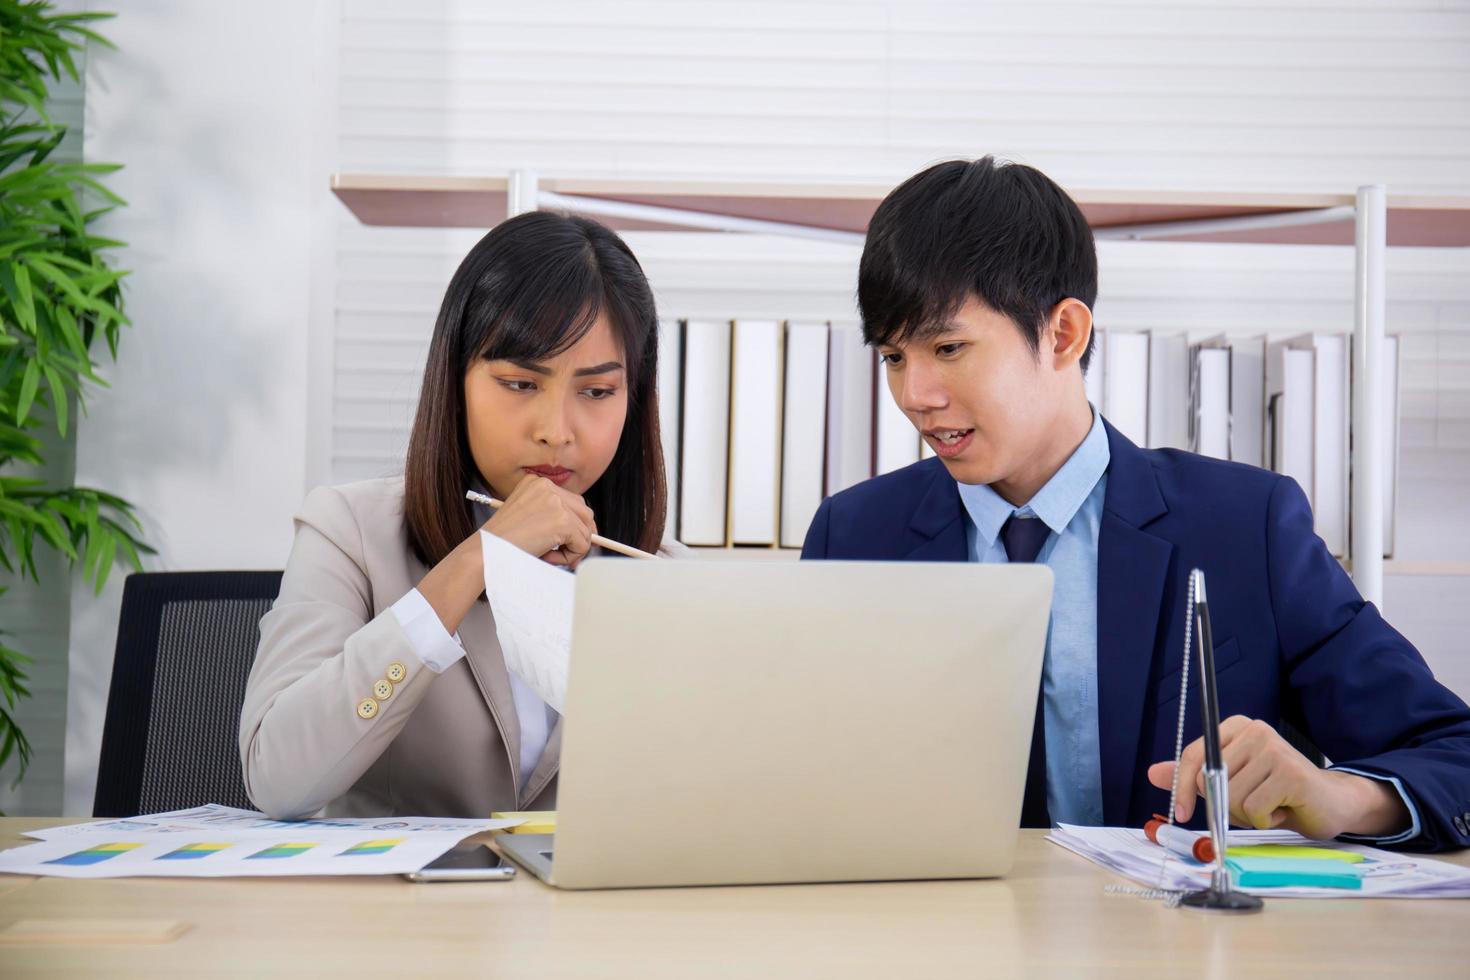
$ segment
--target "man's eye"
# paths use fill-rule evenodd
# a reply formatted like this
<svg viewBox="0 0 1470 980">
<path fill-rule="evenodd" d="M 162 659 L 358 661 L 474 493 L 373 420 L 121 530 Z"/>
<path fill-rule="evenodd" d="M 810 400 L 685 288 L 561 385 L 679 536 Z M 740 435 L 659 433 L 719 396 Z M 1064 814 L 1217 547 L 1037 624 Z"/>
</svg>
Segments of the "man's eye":
<svg viewBox="0 0 1470 980">
<path fill-rule="evenodd" d="M 902 359 L 902 354 L 897 352 L 880 353 L 880 360 L 885 364 L 892 366 L 899 364 Z"/>
<path fill-rule="evenodd" d="M 939 356 L 951 356 L 958 353 L 962 349 L 964 345 L 960 343 L 940 345 L 936 351 Z"/>
</svg>

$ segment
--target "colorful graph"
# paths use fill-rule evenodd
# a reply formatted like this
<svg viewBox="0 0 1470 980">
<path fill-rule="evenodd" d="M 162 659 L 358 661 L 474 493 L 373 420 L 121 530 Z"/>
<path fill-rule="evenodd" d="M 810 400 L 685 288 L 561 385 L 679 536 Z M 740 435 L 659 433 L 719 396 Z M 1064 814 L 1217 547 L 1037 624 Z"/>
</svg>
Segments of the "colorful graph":
<svg viewBox="0 0 1470 980">
<path fill-rule="evenodd" d="M 388 839 L 365 841 L 356 844 L 341 853 L 337 856 L 377 855 L 390 851 L 396 846 L 404 842 L 403 838 Z"/>
<path fill-rule="evenodd" d="M 159 856 L 156 860 L 187 860 L 204 858 L 234 846 L 230 843 L 200 842 L 185 845 L 175 850 Z"/>
<path fill-rule="evenodd" d="M 277 859 L 294 857 L 319 845 L 315 842 L 288 842 L 272 846 L 247 856 L 246 860 L 261 859 Z"/>
<path fill-rule="evenodd" d="M 85 850 L 44 862 L 50 864 L 76 866 L 96 864 L 119 856 L 137 848 L 142 847 L 143 843 L 124 843 L 116 842 L 95 845 Z"/>
</svg>

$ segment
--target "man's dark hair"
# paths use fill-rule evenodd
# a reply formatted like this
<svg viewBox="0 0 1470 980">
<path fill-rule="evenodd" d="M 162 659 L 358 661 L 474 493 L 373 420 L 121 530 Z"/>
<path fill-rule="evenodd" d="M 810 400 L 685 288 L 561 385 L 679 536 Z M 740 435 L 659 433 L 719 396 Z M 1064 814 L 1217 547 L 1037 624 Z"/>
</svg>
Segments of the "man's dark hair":
<svg viewBox="0 0 1470 980">
<path fill-rule="evenodd" d="M 997 162 L 990 155 L 974 161 L 951 161 L 937 164 L 906 180 L 882 201 L 870 222 L 860 263 L 858 293 L 865 340 L 870 344 L 897 344 L 938 332 L 970 294 L 1012 320 L 1035 352 L 1048 315 L 1057 302 L 1070 297 L 1093 307 L 1097 288 L 1097 265 L 1093 233 L 1077 205 L 1056 183 L 1031 166 Z M 1095 343 L 1090 339 L 1080 363 L 1085 372 Z"/>
</svg>

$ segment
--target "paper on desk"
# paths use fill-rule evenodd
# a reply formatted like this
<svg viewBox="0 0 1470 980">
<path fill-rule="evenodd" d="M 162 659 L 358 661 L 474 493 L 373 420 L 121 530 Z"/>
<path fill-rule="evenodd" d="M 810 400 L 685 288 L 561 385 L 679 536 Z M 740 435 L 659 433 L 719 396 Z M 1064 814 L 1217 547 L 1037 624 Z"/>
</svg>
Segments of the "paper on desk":
<svg viewBox="0 0 1470 980">
<path fill-rule="evenodd" d="M 122 834 L 132 838 L 193 833 L 272 834 L 285 830 L 319 833 L 333 831 L 391 832 L 392 836 L 429 833 L 458 833 L 461 838 L 482 832 L 518 826 L 523 820 L 505 819 L 398 817 L 326 818 L 301 821 L 274 820 L 259 812 L 214 804 L 148 815 L 57 826 L 26 832 L 25 836 L 42 840 L 93 836 L 97 834 Z"/>
<path fill-rule="evenodd" d="M 109 832 L 64 836 L 0 852 L 0 873 L 79 878 L 150 877 L 190 877 L 203 878 L 245 876 L 369 875 L 402 874 L 420 869 L 456 845 L 465 836 L 456 831 L 421 832 L 417 834 L 388 831 L 369 832 L 334 829 L 325 833 L 300 829 L 264 834 L 257 831 L 191 832 L 152 835 Z"/>
<path fill-rule="evenodd" d="M 525 820 L 404 817 L 331 818 L 299 821 L 274 820 L 259 812 L 212 804 L 156 814 L 40 829 L 26 834 L 40 842 L 0 853 L 0 873 L 87 878 L 128 877 L 198 877 L 398 874 L 418 870 L 466 838 L 480 832 L 518 826 Z"/>
<path fill-rule="evenodd" d="M 481 536 L 486 593 L 507 667 L 558 713 L 564 710 L 570 654 L 576 577 L 483 530 Z"/>
<path fill-rule="evenodd" d="M 1230 830 L 1228 843 L 1238 845 L 1278 843 L 1300 846 L 1326 846 L 1365 855 L 1363 861 L 1353 866 L 1363 874 L 1362 890 L 1304 887 L 1243 888 L 1239 890 L 1263 896 L 1327 898 L 1470 898 L 1470 869 L 1420 856 L 1390 852 L 1360 844 L 1315 842 L 1289 831 Z M 1141 829 L 1110 827 L 1085 827 L 1061 824 L 1046 838 L 1146 887 L 1173 890 L 1196 890 L 1209 886 L 1210 867 L 1188 858 L 1184 858 L 1148 841 Z"/>
</svg>

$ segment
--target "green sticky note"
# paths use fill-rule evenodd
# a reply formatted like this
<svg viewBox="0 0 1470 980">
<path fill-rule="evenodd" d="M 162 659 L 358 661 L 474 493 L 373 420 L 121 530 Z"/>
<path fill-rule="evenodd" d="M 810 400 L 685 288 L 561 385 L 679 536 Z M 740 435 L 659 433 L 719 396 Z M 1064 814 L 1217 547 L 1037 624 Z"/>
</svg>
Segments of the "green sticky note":
<svg viewBox="0 0 1470 980">
<path fill-rule="evenodd" d="M 1279 844 L 1228 846 L 1227 857 L 1271 858 L 1329 860 L 1355 864 L 1364 860 L 1364 855 L 1355 852 L 1326 847 Z"/>
<path fill-rule="evenodd" d="M 1362 878 L 1357 868 L 1340 862 L 1309 859 L 1242 857 L 1229 856 L 1225 862 L 1237 887 L 1310 887 L 1356 889 L 1362 889 Z"/>
</svg>

